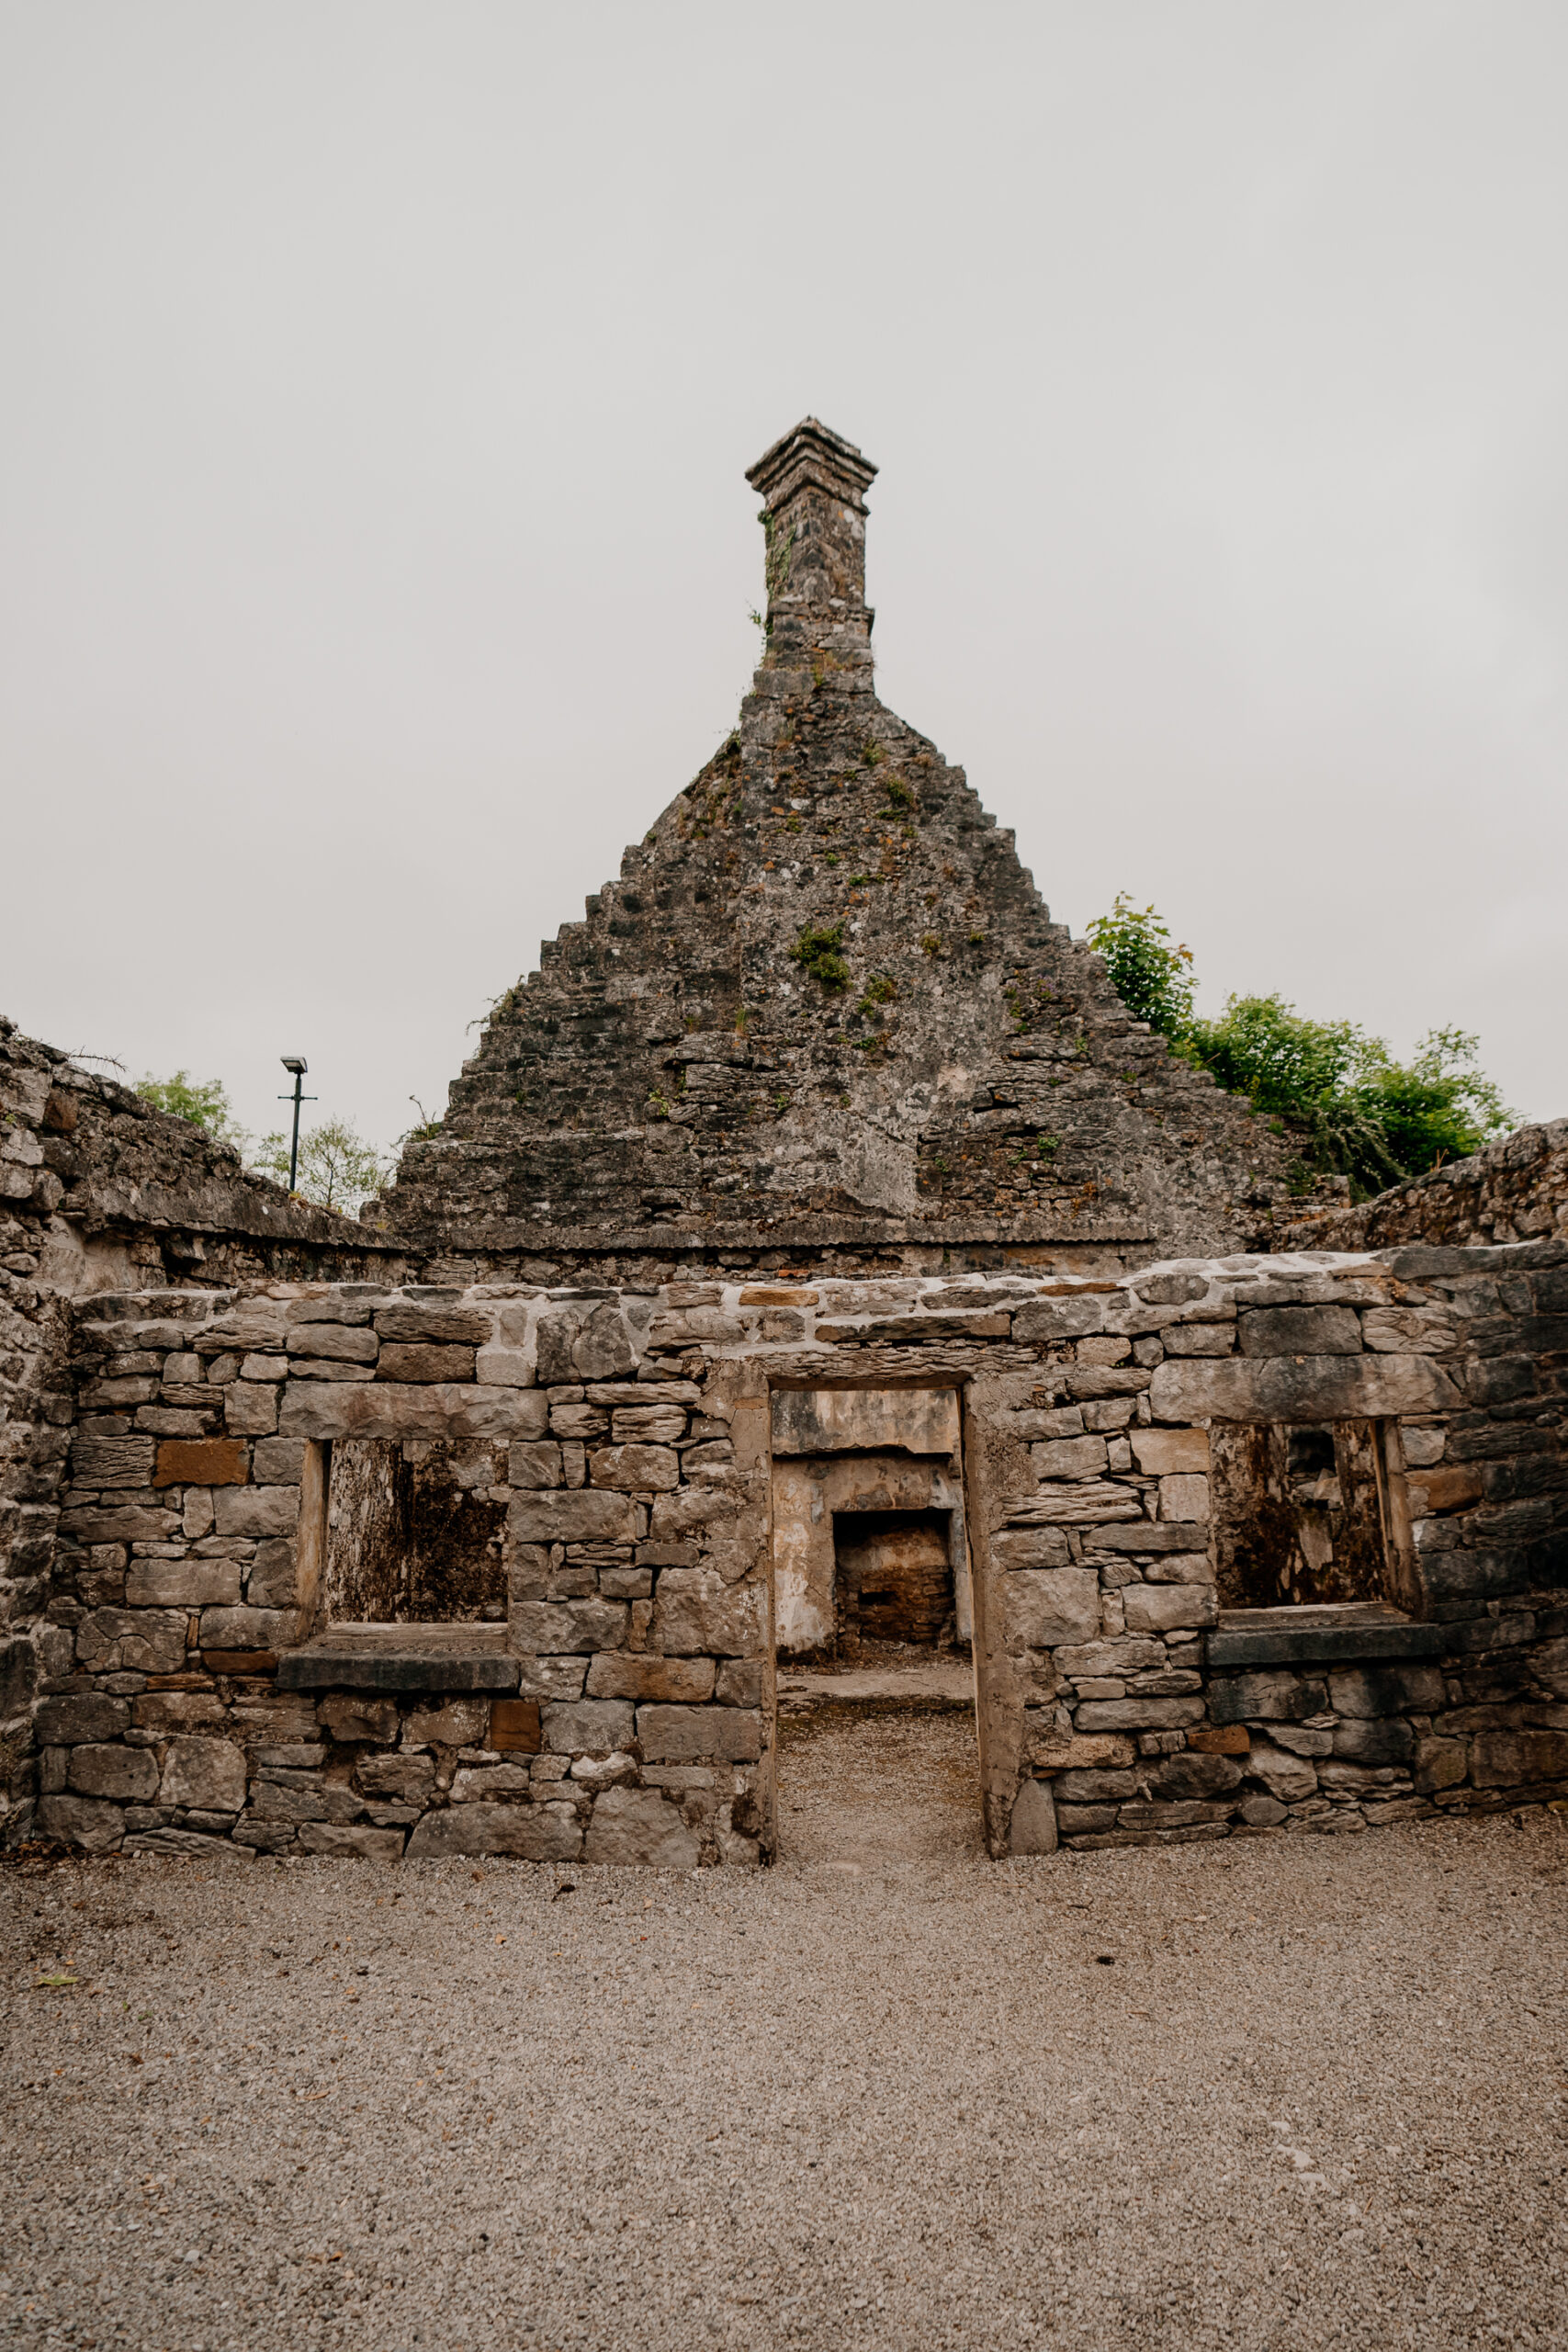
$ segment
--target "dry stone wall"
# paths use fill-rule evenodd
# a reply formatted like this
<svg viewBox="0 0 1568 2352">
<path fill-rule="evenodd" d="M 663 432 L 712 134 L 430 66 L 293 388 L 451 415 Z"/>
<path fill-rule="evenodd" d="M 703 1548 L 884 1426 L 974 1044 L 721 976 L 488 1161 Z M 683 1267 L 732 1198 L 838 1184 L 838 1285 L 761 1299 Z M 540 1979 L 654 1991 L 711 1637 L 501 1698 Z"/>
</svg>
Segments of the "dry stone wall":
<svg viewBox="0 0 1568 2352">
<path fill-rule="evenodd" d="M 1562 1376 L 1568 1351 L 1568 1245 L 1167 1263 L 1119 1280 L 666 1284 L 653 1294 L 276 1283 L 244 1292 L 103 1294 L 76 1306 L 70 1377 L 58 1346 L 50 1377 L 71 1480 L 61 1495 L 14 1826 L 106 1851 L 479 1853 L 688 1866 L 765 1859 L 773 1831 L 773 1437 L 776 1399 L 786 1464 L 854 1423 L 884 1452 L 933 1449 L 953 1476 L 952 1403 L 958 1398 L 986 1828 L 992 1851 L 1327 1828 L 1568 1794 Z M 332 1446 L 428 1439 L 486 1450 L 498 1473 L 478 1499 L 505 1515 L 506 1621 L 369 1627 L 329 1617 L 323 1570 Z M 1348 1422 L 1378 1430 L 1385 1589 L 1351 1609 L 1220 1609 L 1208 1464 L 1216 1431 Z"/>
<path fill-rule="evenodd" d="M 1560 1237 L 1568 1232 L 1568 1119 L 1521 1127 L 1470 1158 L 1450 1163 L 1358 1205 L 1303 1214 L 1284 1227 L 1281 1246 L 1292 1249 L 1364 1250 L 1423 1241 L 1433 1244 L 1495 1243 Z"/>
</svg>

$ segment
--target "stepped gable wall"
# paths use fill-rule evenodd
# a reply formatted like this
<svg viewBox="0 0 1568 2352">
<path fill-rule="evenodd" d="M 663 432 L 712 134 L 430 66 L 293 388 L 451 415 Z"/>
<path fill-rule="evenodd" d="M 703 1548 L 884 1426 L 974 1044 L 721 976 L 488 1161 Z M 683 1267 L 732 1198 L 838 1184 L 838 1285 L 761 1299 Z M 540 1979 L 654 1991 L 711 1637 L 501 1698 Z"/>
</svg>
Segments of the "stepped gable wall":
<svg viewBox="0 0 1568 2352">
<path fill-rule="evenodd" d="M 956 768 L 876 697 L 864 590 L 864 491 L 875 469 L 840 438 L 808 419 L 750 471 L 764 498 L 767 601 L 764 654 L 733 732 L 623 858 L 621 869 L 491 1012 L 478 1052 L 454 1084 L 440 1134 L 408 1144 L 380 1216 L 411 1250 L 515 1256 L 615 1238 L 635 1250 L 745 1234 L 795 1254 L 832 1247 L 1098 1249 L 1111 1270 L 1178 1251 L 1257 1245 L 1286 1202 L 1287 1143 L 1125 1012 L 1099 959 L 1052 920 L 1013 844 Z"/>
<path fill-rule="evenodd" d="M 900 1419 L 909 1389 L 957 1394 L 987 1838 L 993 1852 L 1349 1829 L 1440 1812 L 1568 1799 L 1568 1630 L 1562 1413 L 1568 1344 L 1568 1243 L 1168 1262 L 1111 1282 L 999 1278 L 667 1284 L 659 1291 L 275 1283 L 234 1292 L 104 1294 L 51 1307 L 51 1428 L 70 1453 L 24 1709 L 9 1723 L 11 1827 L 109 1852 L 514 1853 L 677 1866 L 765 1859 L 775 1834 L 771 1463 L 775 1413 L 792 1462 L 810 1431 L 864 1410 L 877 1445 L 932 1446 Z M 331 1450 L 380 1445 L 427 1463 L 446 1449 L 468 1507 L 492 1515 L 502 1571 L 496 1618 L 361 1623 L 342 1613 Z M 1237 1464 L 1252 1480 L 1241 1519 L 1286 1530 L 1263 1570 L 1360 1577 L 1352 1599 L 1235 1606 L 1236 1580 L 1260 1572 L 1236 1543 Z"/>
<path fill-rule="evenodd" d="M 1448 1164 L 1357 1205 L 1307 1212 L 1283 1223 L 1279 1247 L 1289 1249 L 1359 1250 L 1424 1241 L 1434 1244 L 1498 1243 L 1568 1235 L 1568 1119 L 1518 1128 L 1472 1156 Z"/>
</svg>

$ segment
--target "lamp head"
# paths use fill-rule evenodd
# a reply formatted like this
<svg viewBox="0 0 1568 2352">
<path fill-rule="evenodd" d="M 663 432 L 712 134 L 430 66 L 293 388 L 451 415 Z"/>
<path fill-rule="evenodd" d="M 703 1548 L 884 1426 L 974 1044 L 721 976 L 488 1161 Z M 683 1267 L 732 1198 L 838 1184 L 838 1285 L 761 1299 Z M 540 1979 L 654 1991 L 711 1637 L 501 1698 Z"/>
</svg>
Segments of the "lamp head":
<svg viewBox="0 0 1568 2352">
<path fill-rule="evenodd" d="M 304 1057 L 285 1056 L 281 1057 L 282 1066 L 292 1074 L 297 1076 L 305 1074 L 309 1067 Z"/>
</svg>

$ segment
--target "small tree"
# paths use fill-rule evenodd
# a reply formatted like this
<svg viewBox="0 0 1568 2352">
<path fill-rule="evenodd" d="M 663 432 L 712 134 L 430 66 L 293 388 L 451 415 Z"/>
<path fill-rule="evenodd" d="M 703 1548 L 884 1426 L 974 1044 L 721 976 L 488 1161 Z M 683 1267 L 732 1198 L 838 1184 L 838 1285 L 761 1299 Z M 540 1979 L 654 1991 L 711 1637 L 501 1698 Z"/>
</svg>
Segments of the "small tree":
<svg viewBox="0 0 1568 2352">
<path fill-rule="evenodd" d="M 249 1140 L 235 1118 L 222 1080 L 195 1081 L 186 1069 L 179 1069 L 170 1078 L 162 1080 L 147 1074 L 138 1081 L 136 1092 L 158 1110 L 183 1118 L 220 1140 L 230 1143 L 239 1150 Z"/>
<path fill-rule="evenodd" d="M 1169 944 L 1170 933 L 1152 905 L 1137 910 L 1124 892 L 1118 895 L 1111 913 L 1090 923 L 1087 933 L 1090 945 L 1101 956 L 1118 992 L 1133 1017 L 1172 1037 L 1182 1035 L 1191 1017 L 1193 1001 L 1192 953 L 1185 944 Z"/>
<path fill-rule="evenodd" d="M 389 1170 L 378 1153 L 359 1136 L 352 1121 L 333 1118 L 301 1132 L 295 1187 L 296 1195 L 344 1215 L 353 1215 L 366 1197 L 378 1192 Z M 288 1135 L 277 1131 L 264 1137 L 256 1165 L 259 1170 L 287 1184 L 289 1173 L 289 1144 Z"/>
</svg>

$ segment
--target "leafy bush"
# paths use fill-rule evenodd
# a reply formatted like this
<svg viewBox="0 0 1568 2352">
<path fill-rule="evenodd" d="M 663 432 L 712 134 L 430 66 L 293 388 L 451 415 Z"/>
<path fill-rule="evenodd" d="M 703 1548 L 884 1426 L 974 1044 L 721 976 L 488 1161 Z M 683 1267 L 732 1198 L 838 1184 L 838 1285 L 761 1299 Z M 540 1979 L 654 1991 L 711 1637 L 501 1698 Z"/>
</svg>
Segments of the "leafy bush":
<svg viewBox="0 0 1568 2352">
<path fill-rule="evenodd" d="M 850 967 L 840 953 L 843 938 L 843 927 L 842 923 L 831 928 L 807 927 L 788 951 L 790 956 L 826 988 L 839 989 L 848 986 L 851 977 Z"/>
<path fill-rule="evenodd" d="M 194 1081 L 186 1070 L 181 1069 L 164 1080 L 147 1074 L 138 1081 L 136 1092 L 160 1111 L 183 1118 L 220 1140 L 242 1148 L 246 1138 L 244 1131 L 235 1120 L 226 1089 L 221 1080 Z"/>
<path fill-rule="evenodd" d="M 345 1215 L 353 1215 L 366 1197 L 378 1193 L 389 1172 L 376 1149 L 361 1138 L 352 1122 L 334 1118 L 300 1132 L 295 1195 Z M 264 1137 L 255 1166 L 286 1185 L 289 1176 L 289 1138 L 281 1132 Z"/>
<path fill-rule="evenodd" d="M 1169 933 L 1152 905 L 1137 910 L 1124 893 L 1118 893 L 1111 914 L 1096 919 L 1088 928 L 1088 942 L 1103 958 L 1116 989 L 1133 1017 L 1174 1038 L 1183 1035 L 1193 1012 L 1192 953 L 1185 944 L 1169 945 Z"/>
<path fill-rule="evenodd" d="M 1169 933 L 1153 908 L 1137 909 L 1121 893 L 1111 912 L 1088 928 L 1130 1013 L 1168 1035 L 1178 1051 L 1292 1134 L 1300 1149 L 1302 1173 L 1330 1172 L 1348 1176 L 1359 1199 L 1476 1150 L 1514 1122 L 1495 1086 L 1478 1068 L 1479 1038 L 1452 1027 L 1427 1032 L 1408 1064 L 1396 1062 L 1386 1043 L 1350 1021 L 1314 1022 L 1278 994 L 1230 997 L 1217 1021 L 1194 1016 L 1190 950 L 1169 943 Z"/>
</svg>

